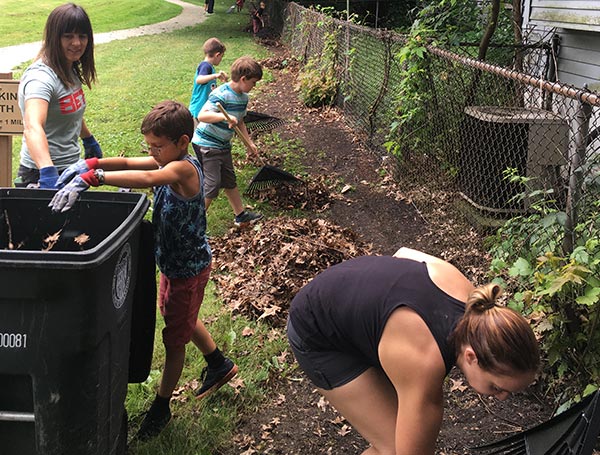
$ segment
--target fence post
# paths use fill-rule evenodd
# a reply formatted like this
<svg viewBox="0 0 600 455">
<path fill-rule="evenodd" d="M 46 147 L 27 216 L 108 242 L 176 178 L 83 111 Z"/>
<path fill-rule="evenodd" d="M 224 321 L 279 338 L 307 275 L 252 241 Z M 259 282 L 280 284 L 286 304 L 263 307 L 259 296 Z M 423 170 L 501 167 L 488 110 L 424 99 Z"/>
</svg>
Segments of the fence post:
<svg viewBox="0 0 600 455">
<path fill-rule="evenodd" d="M 582 184 L 583 184 L 582 166 L 585 160 L 589 127 L 592 111 L 591 105 L 579 99 L 576 113 L 574 117 L 574 129 L 573 148 L 570 152 L 570 160 L 568 189 L 566 205 L 566 214 L 565 233 L 563 241 L 563 252 L 566 256 L 572 253 L 576 239 L 574 230 L 577 224 L 577 213 Z"/>
</svg>

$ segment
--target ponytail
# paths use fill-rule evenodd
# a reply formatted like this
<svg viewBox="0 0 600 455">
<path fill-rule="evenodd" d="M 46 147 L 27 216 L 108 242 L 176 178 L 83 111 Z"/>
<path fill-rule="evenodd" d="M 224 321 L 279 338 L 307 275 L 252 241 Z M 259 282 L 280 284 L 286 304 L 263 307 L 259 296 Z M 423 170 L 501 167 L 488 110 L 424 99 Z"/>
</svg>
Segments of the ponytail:
<svg viewBox="0 0 600 455">
<path fill-rule="evenodd" d="M 485 370 L 501 374 L 536 371 L 540 363 L 539 345 L 529 324 L 522 315 L 511 309 L 498 305 L 497 300 L 502 293 L 501 287 L 495 284 L 487 284 L 472 291 L 467 300 L 465 313 L 457 325 L 451 337 L 457 357 L 465 346 L 471 346 L 477 357 L 479 366 Z"/>
<path fill-rule="evenodd" d="M 469 296 L 467 302 L 467 311 L 472 311 L 482 313 L 495 307 L 496 305 L 496 300 L 502 295 L 502 289 L 497 284 L 487 284 L 473 290 Z"/>
</svg>

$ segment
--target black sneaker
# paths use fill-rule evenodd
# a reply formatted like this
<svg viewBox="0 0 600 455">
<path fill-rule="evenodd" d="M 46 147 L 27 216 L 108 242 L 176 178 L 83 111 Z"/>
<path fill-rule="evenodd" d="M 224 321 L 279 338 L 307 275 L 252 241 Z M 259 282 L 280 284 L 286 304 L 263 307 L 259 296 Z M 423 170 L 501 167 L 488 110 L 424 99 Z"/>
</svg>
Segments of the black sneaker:
<svg viewBox="0 0 600 455">
<path fill-rule="evenodd" d="M 210 369 L 207 367 L 203 368 L 200 376 L 200 380 L 203 381 L 201 387 L 195 391 L 195 394 L 198 399 L 202 398 L 216 391 L 234 377 L 238 371 L 238 367 L 230 359 L 226 358 L 224 363 L 219 369 Z"/>
<path fill-rule="evenodd" d="M 239 227 L 243 225 L 255 223 L 257 221 L 263 218 L 263 215 L 259 213 L 244 210 L 240 214 L 235 217 L 235 225 Z"/>
<path fill-rule="evenodd" d="M 136 436 L 139 441 L 147 441 L 159 435 L 162 430 L 166 427 L 171 420 L 172 416 L 169 408 L 167 408 L 167 412 L 161 411 L 155 406 L 151 406 L 144 418 Z"/>
</svg>

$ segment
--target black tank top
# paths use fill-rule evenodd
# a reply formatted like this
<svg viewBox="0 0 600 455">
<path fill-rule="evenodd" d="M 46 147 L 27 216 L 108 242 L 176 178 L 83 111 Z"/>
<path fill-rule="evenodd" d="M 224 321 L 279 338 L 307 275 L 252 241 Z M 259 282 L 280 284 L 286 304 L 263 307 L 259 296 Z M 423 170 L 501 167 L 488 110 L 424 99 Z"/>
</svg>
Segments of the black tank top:
<svg viewBox="0 0 600 455">
<path fill-rule="evenodd" d="M 318 275 L 299 292 L 291 303 L 289 317 L 295 330 L 305 343 L 316 350 L 334 350 L 361 355 L 371 365 L 381 367 L 378 355 L 378 345 L 389 316 L 397 307 L 406 306 L 412 309 L 423 319 L 438 345 L 445 364 L 447 375 L 455 362 L 455 351 L 447 339 L 465 312 L 465 304 L 442 291 L 431 280 L 425 263 L 412 260 L 383 256 L 363 256 L 346 261 L 331 267 Z"/>
</svg>

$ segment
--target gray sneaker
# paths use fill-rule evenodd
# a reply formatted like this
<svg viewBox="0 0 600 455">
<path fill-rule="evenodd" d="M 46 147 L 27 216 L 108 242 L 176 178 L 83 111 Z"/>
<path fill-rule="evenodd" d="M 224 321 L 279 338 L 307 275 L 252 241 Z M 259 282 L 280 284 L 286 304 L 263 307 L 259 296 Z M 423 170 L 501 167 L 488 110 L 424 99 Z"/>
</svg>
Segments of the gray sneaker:
<svg viewBox="0 0 600 455">
<path fill-rule="evenodd" d="M 252 224 L 259 220 L 263 218 L 262 214 L 245 210 L 235 217 L 235 225 L 239 227 L 243 225 Z"/>
</svg>

